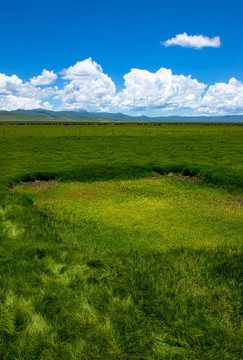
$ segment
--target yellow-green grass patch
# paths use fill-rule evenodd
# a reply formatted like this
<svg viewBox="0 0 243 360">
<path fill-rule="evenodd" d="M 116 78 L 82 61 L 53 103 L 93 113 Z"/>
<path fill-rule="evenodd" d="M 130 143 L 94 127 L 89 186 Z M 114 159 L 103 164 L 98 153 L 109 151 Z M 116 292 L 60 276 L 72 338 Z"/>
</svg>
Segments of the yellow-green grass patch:
<svg viewBox="0 0 243 360">
<path fill-rule="evenodd" d="M 14 191 L 24 191 L 31 195 L 37 207 L 49 213 L 60 225 L 61 230 L 71 241 L 75 239 L 81 244 L 85 244 L 85 237 L 81 236 L 85 226 L 92 236 L 92 227 L 97 235 L 96 246 L 135 249 L 163 250 L 173 247 L 190 246 L 197 248 L 212 248 L 225 244 L 236 245 L 242 240 L 242 209 L 239 196 L 230 194 L 225 190 L 211 187 L 204 184 L 184 181 L 180 178 L 156 175 L 148 178 L 135 180 L 116 180 L 93 182 L 82 182 L 54 183 L 50 186 L 48 182 L 42 182 L 33 186 L 26 185 L 18 186 Z"/>
</svg>

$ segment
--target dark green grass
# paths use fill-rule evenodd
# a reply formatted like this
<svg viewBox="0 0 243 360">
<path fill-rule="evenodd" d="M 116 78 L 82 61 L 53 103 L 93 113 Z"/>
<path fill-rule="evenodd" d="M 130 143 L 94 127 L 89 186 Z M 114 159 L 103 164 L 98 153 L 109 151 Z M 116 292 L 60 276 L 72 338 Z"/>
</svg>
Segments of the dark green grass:
<svg viewBox="0 0 243 360">
<path fill-rule="evenodd" d="M 230 359 L 242 359 L 241 305 L 242 275 L 241 229 L 242 225 L 240 217 L 242 174 L 242 127 L 185 125 L 179 126 L 82 126 L 80 132 L 78 126 L 4 126 L 1 140 L 0 233 L 0 358 L 5 360 L 52 359 Z M 177 222 L 176 215 L 172 227 L 183 230 L 184 236 L 176 246 L 158 246 L 146 248 L 146 237 L 139 247 L 128 246 L 144 231 L 138 233 L 131 222 L 127 225 L 125 216 L 119 227 L 110 228 L 99 219 L 90 221 L 79 212 L 85 204 L 73 208 L 73 218 L 69 218 L 72 205 L 65 188 L 72 188 L 71 181 L 87 181 L 82 187 L 89 197 L 97 180 L 110 197 L 109 189 L 117 180 L 123 190 L 122 199 L 113 195 L 115 211 L 125 201 L 124 194 L 129 193 L 130 202 L 144 196 L 153 198 L 159 196 L 163 189 L 155 186 L 150 189 L 145 180 L 144 187 L 136 185 L 144 182 L 139 178 L 158 177 L 158 173 L 172 170 L 192 174 L 204 174 L 207 179 L 189 178 L 184 179 L 167 178 L 163 195 L 169 202 L 171 197 L 181 205 L 183 222 Z M 186 228 L 190 234 L 194 216 L 209 240 L 213 228 L 220 241 L 216 244 L 207 242 L 207 246 L 196 246 L 193 242 L 187 245 Z M 36 194 L 34 186 L 25 185 L 10 189 L 6 187 L 20 180 L 38 178 L 47 179 L 51 177 L 70 183 L 56 188 L 48 188 Z M 55 212 L 58 207 L 50 205 L 48 198 L 60 198 L 64 192 L 62 213 Z M 95 195 L 92 206 L 100 210 L 104 202 Z M 204 207 L 206 212 L 211 211 L 212 217 L 206 233 Z M 228 240 L 220 231 L 220 225 L 229 232 Z M 121 179 L 135 179 L 129 182 L 124 192 L 124 184 Z M 154 237 L 145 229 L 149 240 Z M 109 239 L 118 240 L 113 246 Z M 131 210 L 136 216 L 136 206 Z"/>
<path fill-rule="evenodd" d="M 243 168 L 242 160 L 243 144 L 243 126 L 195 125 L 96 125 L 67 125 L 1 125 L 0 130 L 1 171 L 0 180 L 6 184 L 25 178 L 34 178 L 38 176 L 43 178 L 53 177 L 65 180 L 86 180 L 116 178 L 142 177 L 154 169 L 162 172 L 171 170 L 178 171 L 184 170 L 189 173 L 203 173 L 208 180 L 222 186 L 239 188 L 243 186 L 242 174 Z"/>
</svg>

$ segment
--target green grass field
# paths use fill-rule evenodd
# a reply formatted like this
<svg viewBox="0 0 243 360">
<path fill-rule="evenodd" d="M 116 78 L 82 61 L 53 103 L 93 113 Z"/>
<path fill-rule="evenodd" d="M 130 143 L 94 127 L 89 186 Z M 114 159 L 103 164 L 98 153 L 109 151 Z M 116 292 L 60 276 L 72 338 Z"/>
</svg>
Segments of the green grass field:
<svg viewBox="0 0 243 360">
<path fill-rule="evenodd" d="M 221 125 L 76 125 L 15 125 L 5 124 L 0 126 L 0 356 L 2 360 L 56 359 L 130 359 L 134 360 L 187 359 L 242 359 L 241 301 L 242 297 L 242 247 L 243 127 Z"/>
</svg>

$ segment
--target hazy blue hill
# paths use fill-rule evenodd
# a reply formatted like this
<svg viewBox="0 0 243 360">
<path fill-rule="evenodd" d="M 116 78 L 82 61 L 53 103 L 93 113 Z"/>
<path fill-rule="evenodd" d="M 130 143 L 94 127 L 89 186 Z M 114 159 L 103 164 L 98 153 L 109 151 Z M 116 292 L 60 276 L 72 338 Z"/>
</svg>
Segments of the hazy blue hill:
<svg viewBox="0 0 243 360">
<path fill-rule="evenodd" d="M 136 117 L 127 115 L 122 113 L 94 112 L 88 112 L 84 110 L 74 111 L 55 111 L 47 110 L 41 108 L 37 109 L 29 110 L 24 110 L 20 109 L 15 111 L 0 111 L 0 121 L 89 121 L 91 120 L 100 122 L 104 121 L 139 122 L 166 122 L 164 123 L 172 122 L 181 123 L 179 122 L 194 123 L 243 123 L 243 115 L 212 116 L 182 117 L 184 116 L 156 117 L 140 116 Z"/>
</svg>

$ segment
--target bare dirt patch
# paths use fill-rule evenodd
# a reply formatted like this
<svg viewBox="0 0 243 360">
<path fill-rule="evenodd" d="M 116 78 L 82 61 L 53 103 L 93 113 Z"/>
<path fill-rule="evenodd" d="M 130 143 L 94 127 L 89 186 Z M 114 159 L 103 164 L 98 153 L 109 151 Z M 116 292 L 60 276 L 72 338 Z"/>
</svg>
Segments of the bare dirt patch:
<svg viewBox="0 0 243 360">
<path fill-rule="evenodd" d="M 189 181 L 195 183 L 203 181 L 205 178 L 206 177 L 202 174 L 190 174 L 182 172 L 174 172 L 172 171 L 166 172 L 152 171 L 152 174 L 156 176 L 154 176 L 149 179 L 153 180 L 154 178 L 154 180 L 158 179 L 158 175 L 163 175 L 165 176 L 177 178 L 183 181 Z"/>
<path fill-rule="evenodd" d="M 20 187 L 25 186 L 32 188 L 33 191 L 39 191 L 48 189 L 52 188 L 57 187 L 59 183 L 56 181 L 51 180 L 47 181 L 43 180 L 37 180 L 37 179 L 33 181 L 22 181 L 13 186 L 13 189 L 16 188 Z"/>
<path fill-rule="evenodd" d="M 237 206 L 238 207 L 242 207 L 243 205 L 243 197 L 241 198 L 240 198 L 233 202 L 233 204 Z"/>
</svg>

